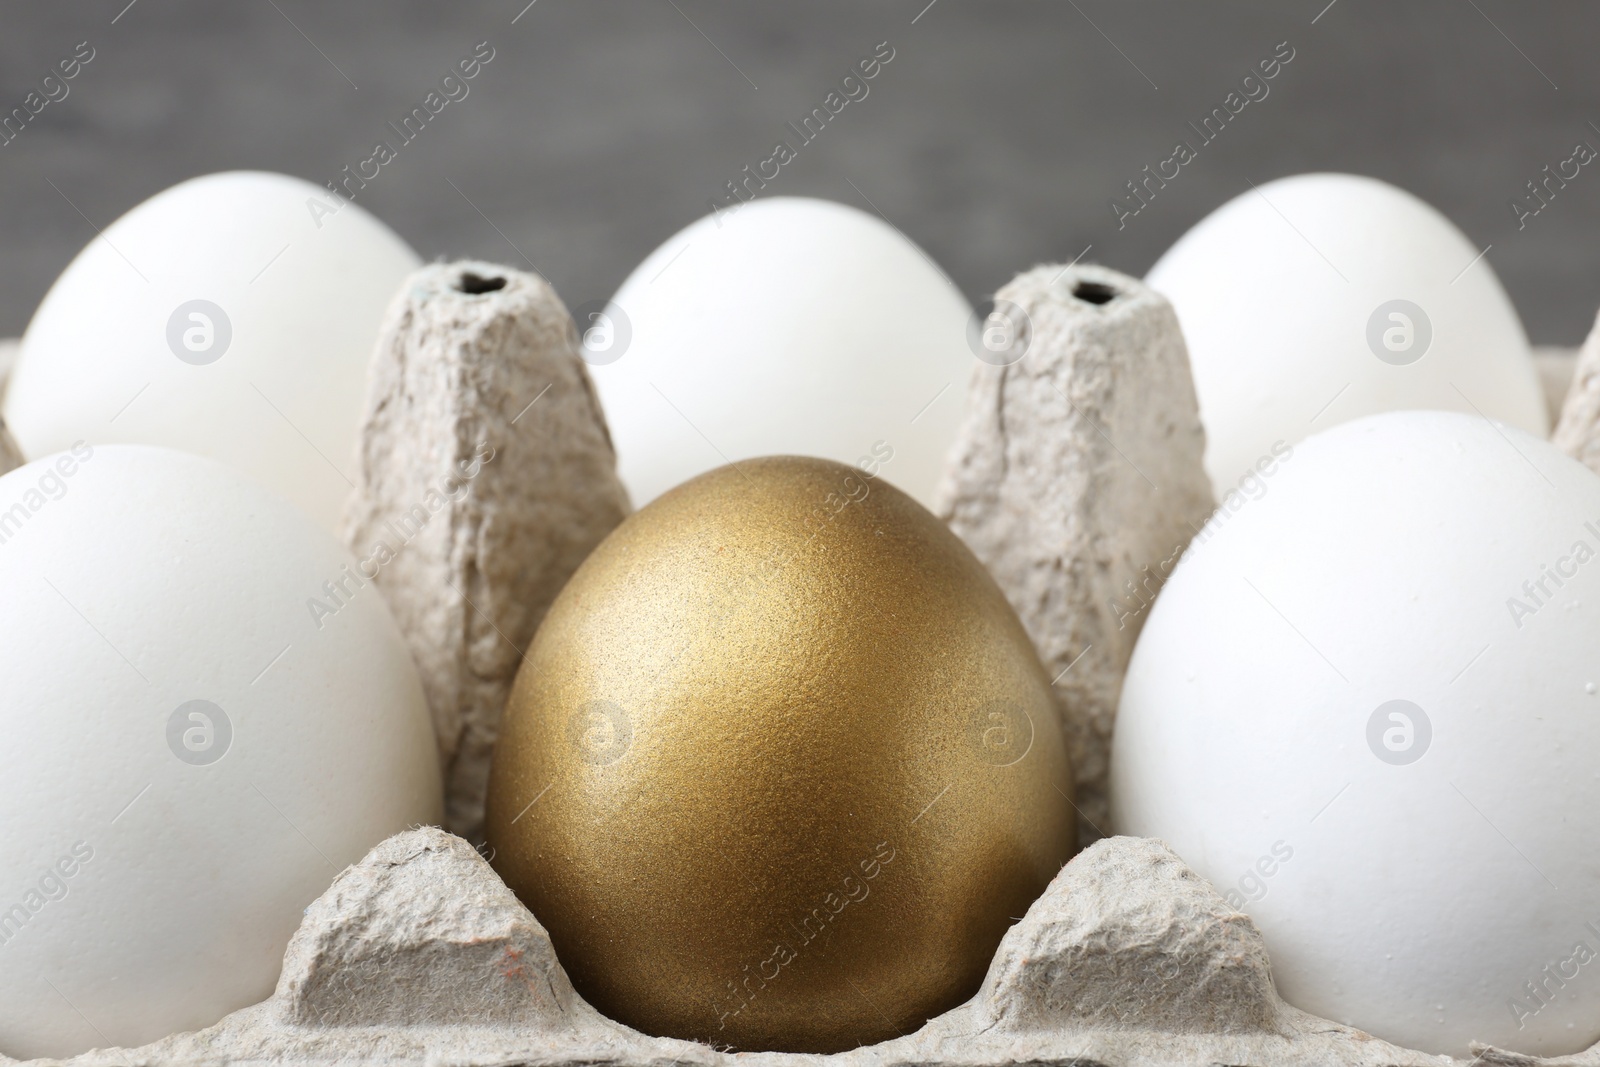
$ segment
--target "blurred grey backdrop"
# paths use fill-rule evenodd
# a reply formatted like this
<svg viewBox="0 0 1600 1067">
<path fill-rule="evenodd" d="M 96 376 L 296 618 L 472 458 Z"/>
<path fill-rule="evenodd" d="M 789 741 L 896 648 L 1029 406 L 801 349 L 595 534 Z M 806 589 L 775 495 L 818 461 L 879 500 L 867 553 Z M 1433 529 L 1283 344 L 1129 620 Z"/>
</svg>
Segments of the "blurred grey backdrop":
<svg viewBox="0 0 1600 1067">
<path fill-rule="evenodd" d="M 1085 257 L 1139 275 L 1195 221 L 1251 184 L 1310 169 L 1358 172 L 1399 184 L 1436 205 L 1488 253 L 1537 344 L 1576 344 L 1600 305 L 1600 167 L 1587 167 L 1521 229 L 1507 202 L 1584 140 L 1599 148 L 1600 6 L 1569 0 L 1530 5 L 1503 0 L 1297 0 L 1251 3 L 968 0 L 836 0 L 778 5 L 702 0 L 488 0 L 447 4 L 389 0 L 134 0 L 0 4 L 0 113 L 10 113 L 57 61 L 88 40 L 96 56 L 0 155 L 0 336 L 18 334 L 54 277 L 99 228 L 150 195 L 191 175 L 233 168 L 273 169 L 323 183 L 357 162 L 479 42 L 488 41 L 496 58 L 360 196 L 425 257 L 472 255 L 538 267 L 572 305 L 608 296 L 651 249 L 700 215 L 728 178 L 768 157 L 775 142 L 881 40 L 895 48 L 893 64 L 768 186 L 768 193 L 827 197 L 879 212 L 923 246 L 976 302 L 1033 262 Z M 1282 40 L 1297 52 L 1270 91 L 1120 231 L 1107 202 L 1147 164 L 1153 164 Z"/>
</svg>

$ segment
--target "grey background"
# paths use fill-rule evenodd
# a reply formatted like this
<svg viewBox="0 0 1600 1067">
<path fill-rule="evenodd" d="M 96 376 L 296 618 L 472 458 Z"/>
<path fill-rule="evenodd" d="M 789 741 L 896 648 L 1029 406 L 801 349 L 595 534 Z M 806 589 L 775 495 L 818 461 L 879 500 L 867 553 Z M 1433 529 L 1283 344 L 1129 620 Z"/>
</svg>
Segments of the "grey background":
<svg viewBox="0 0 1600 1067">
<path fill-rule="evenodd" d="M 960 0 L 770 4 L 675 0 L 499 0 L 471 3 L 285 0 L 32 2 L 0 6 L 0 109 L 8 113 L 53 63 L 86 38 L 98 56 L 0 157 L 0 335 L 18 334 L 53 278 L 100 227 L 160 189 L 195 174 L 234 168 L 276 169 L 322 183 L 357 161 L 480 40 L 497 50 L 464 101 L 449 105 L 359 198 L 428 257 L 471 255 L 538 266 L 572 306 L 609 295 L 652 247 L 700 215 L 724 181 L 770 154 L 773 143 L 881 39 L 898 52 L 862 102 L 851 104 L 769 187 L 769 193 L 828 197 L 881 213 L 927 249 L 976 301 L 1034 262 L 1078 256 L 1141 275 L 1193 222 L 1252 183 L 1307 170 L 1349 170 L 1393 181 L 1435 204 L 1489 252 L 1537 344 L 1576 344 L 1600 305 L 1600 166 L 1588 167 L 1521 233 L 1506 201 L 1582 138 L 1598 147 L 1600 6 L 1569 2 L 1319 0 L 1265 3 Z M 1261 58 L 1286 39 L 1298 54 L 1271 87 L 1120 233 L 1106 202 L 1147 163 L 1153 164 Z"/>
</svg>

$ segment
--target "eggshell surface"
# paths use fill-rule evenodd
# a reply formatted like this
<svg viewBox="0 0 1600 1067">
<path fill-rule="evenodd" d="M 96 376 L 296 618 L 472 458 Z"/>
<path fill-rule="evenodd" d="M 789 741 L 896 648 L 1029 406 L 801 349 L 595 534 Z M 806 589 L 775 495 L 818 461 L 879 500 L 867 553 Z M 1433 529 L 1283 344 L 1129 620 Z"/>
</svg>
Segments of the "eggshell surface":
<svg viewBox="0 0 1600 1067">
<path fill-rule="evenodd" d="M 4 416 L 25 455 L 34 458 L 69 448 L 73 442 L 149 444 L 177 448 L 223 461 L 281 494 L 332 531 L 348 491 L 369 366 L 384 310 L 403 279 L 421 263 L 400 238 L 360 207 L 300 179 L 262 172 L 228 172 L 191 179 L 150 198 L 111 224 L 85 247 L 53 285 L 28 326 L 3 404 Z"/>
<path fill-rule="evenodd" d="M 695 474 L 749 457 L 777 453 L 813 455 L 853 465 L 887 448 L 894 457 L 878 473 L 927 506 L 960 421 L 965 384 L 975 360 L 968 338 L 972 309 L 950 280 L 910 240 L 879 218 L 837 203 L 806 198 L 764 197 L 689 225 L 646 258 L 603 309 L 574 309 L 585 339 L 583 348 L 616 444 L 620 475 L 638 507 Z"/>
<path fill-rule="evenodd" d="M 1486 415 L 1544 437 L 1548 418 L 1524 329 L 1481 246 L 1472 244 L 1448 219 L 1414 195 L 1372 178 L 1321 173 L 1282 178 L 1242 193 L 1195 225 L 1152 268 L 1145 281 L 1172 301 L 1186 338 L 1207 440 L 1206 466 L 1219 500 L 1279 441 L 1291 445 L 1306 436 L 1367 414 L 1406 409 L 1438 409 Z"/>
<path fill-rule="evenodd" d="M 1279 991 L 1292 1004 L 1406 1047 L 1470 1058 L 1470 1040 L 1540 1056 L 1577 1052 L 1600 1036 L 1600 743 L 1600 478 L 1537 438 L 1477 416 L 1404 411 L 1359 419 L 1292 446 L 1261 493 L 1212 518 L 1161 590 L 1137 645 L 1122 694 L 1112 760 L 1113 815 L 1117 832 L 1161 838 L 1253 919 L 1264 934 Z"/>
<path fill-rule="evenodd" d="M 1006 929 L 1036 899 L 1074 850 L 1073 783 L 1047 677 L 1021 623 L 984 567 L 944 524 L 897 489 L 854 468 L 806 457 L 764 457 L 696 477 L 622 522 L 579 568 L 541 624 L 509 699 L 491 772 L 486 826 L 496 868 L 545 926 L 577 991 L 609 1017 L 646 1032 L 748 1051 L 837 1052 L 907 1034 L 976 993 Z"/>
<path fill-rule="evenodd" d="M 421 687 L 399 633 L 375 586 L 350 579 L 356 564 L 335 540 L 293 507 L 214 461 L 150 446 L 81 446 L 0 477 L 0 718 L 6 739 L 0 762 L 0 1052 L 14 1057 L 67 1056 L 94 1047 L 139 1045 L 178 1030 L 195 1030 L 271 994 L 285 947 L 307 907 L 343 868 L 391 833 L 439 819 L 441 801 L 437 758 Z"/>
</svg>

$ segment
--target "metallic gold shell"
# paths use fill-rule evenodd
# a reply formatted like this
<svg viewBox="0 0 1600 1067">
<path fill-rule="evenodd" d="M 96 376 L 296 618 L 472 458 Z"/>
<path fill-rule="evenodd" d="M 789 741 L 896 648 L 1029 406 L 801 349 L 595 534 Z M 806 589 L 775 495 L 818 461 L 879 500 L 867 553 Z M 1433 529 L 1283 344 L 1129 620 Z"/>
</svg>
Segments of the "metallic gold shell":
<svg viewBox="0 0 1600 1067">
<path fill-rule="evenodd" d="M 978 560 L 936 517 L 885 482 L 831 461 L 777 456 L 718 469 L 676 488 L 625 521 L 589 556 L 551 608 L 517 677 L 492 765 L 487 830 L 496 868 L 547 928 L 578 992 L 609 1016 L 645 1032 L 745 1050 L 833 1052 L 907 1033 L 976 992 L 999 940 L 1073 852 L 1072 785 L 1047 678 L 1019 621 Z"/>
</svg>

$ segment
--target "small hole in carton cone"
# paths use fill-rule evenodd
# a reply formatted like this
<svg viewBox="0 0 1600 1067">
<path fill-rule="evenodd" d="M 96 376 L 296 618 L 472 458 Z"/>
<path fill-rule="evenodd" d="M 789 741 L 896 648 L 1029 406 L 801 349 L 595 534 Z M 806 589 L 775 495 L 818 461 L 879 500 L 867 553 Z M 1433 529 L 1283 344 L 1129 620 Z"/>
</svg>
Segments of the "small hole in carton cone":
<svg viewBox="0 0 1600 1067">
<path fill-rule="evenodd" d="M 472 272 L 463 272 L 458 281 L 457 286 L 459 291 L 470 294 L 478 295 L 503 289 L 507 280 L 503 277 L 484 277 Z"/>
<path fill-rule="evenodd" d="M 1073 290 L 1073 296 L 1086 302 L 1097 305 L 1103 305 L 1109 302 L 1118 295 L 1116 290 L 1109 286 L 1100 283 L 1085 281 L 1079 281 Z"/>
</svg>

